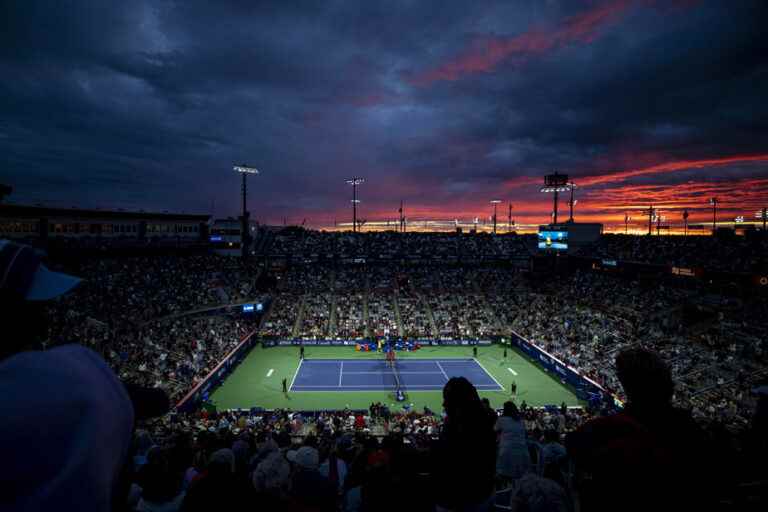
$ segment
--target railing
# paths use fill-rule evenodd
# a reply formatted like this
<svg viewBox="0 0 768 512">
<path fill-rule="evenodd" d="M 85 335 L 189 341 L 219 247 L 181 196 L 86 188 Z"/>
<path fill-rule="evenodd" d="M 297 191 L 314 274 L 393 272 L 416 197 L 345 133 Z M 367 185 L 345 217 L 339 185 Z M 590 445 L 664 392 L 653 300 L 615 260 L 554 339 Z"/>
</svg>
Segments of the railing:
<svg viewBox="0 0 768 512">
<path fill-rule="evenodd" d="M 552 374 L 564 383 L 569 385 L 575 389 L 578 397 L 583 400 L 587 400 L 590 394 L 596 394 L 603 398 L 610 396 L 613 398 L 614 404 L 621 405 L 620 401 L 599 384 L 594 381 L 585 375 L 581 374 L 578 369 L 572 367 L 564 363 L 554 356 L 520 335 L 514 331 L 511 331 L 514 344 L 533 360 L 536 364 L 547 372 Z"/>
<path fill-rule="evenodd" d="M 219 384 L 224 378 L 239 362 L 248 350 L 252 347 L 255 342 L 256 329 L 243 338 L 233 350 L 212 370 L 179 401 L 176 406 L 176 410 L 180 412 L 187 412 L 195 407 L 213 387 Z"/>
</svg>

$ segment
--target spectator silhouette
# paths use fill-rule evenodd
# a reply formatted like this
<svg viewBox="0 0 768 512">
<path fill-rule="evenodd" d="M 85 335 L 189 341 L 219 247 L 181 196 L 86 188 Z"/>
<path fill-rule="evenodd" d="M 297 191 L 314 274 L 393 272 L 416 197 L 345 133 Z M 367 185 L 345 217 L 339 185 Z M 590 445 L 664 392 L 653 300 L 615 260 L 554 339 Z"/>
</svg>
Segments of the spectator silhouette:
<svg viewBox="0 0 768 512">
<path fill-rule="evenodd" d="M 531 462 L 527 445 L 525 428 L 519 411 L 513 402 L 507 401 L 504 405 L 503 415 L 496 420 L 495 429 L 499 436 L 499 447 L 496 466 L 497 475 L 503 479 L 508 480 L 520 479 L 530 468 Z"/>
<path fill-rule="evenodd" d="M 0 387 L 3 391 L 3 420 L 0 424 L 0 450 L 5 462 L 0 469 L 0 510 L 9 512 L 19 510 L 81 510 L 104 511 L 112 510 L 123 467 L 129 450 L 135 410 L 126 389 L 99 355 L 83 346 L 68 345 L 45 351 L 36 351 L 38 338 L 46 333 L 48 325 L 44 311 L 45 301 L 63 295 L 79 283 L 79 279 L 51 271 L 41 263 L 40 256 L 30 247 L 0 240 L 0 307 L 4 315 L 4 331 L 0 348 Z"/>
<path fill-rule="evenodd" d="M 433 450 L 432 459 L 432 471 L 435 500 L 439 510 L 462 511 L 487 511 L 493 496 L 496 454 L 494 428 L 492 420 L 480 399 L 475 387 L 464 377 L 454 377 L 447 382 L 443 390 L 443 403 L 446 415 L 443 431 Z"/>
<path fill-rule="evenodd" d="M 235 455 L 231 449 L 224 448 L 218 450 L 212 454 L 205 471 L 191 484 L 182 504 L 181 510 L 185 512 L 204 511 L 214 510 L 219 507 L 228 509 L 234 508 L 243 503 L 246 495 L 238 485 L 235 476 L 236 466 Z"/>
<path fill-rule="evenodd" d="M 706 470 L 704 455 L 707 450 L 703 434 L 687 411 L 671 406 L 674 387 L 670 369 L 656 353 L 643 348 L 632 348 L 622 351 L 616 358 L 617 374 L 628 398 L 628 403 L 623 411 L 607 417 L 592 420 L 567 437 L 567 451 L 576 464 L 578 488 L 583 510 L 597 511 L 618 510 L 704 510 L 709 501 L 707 494 L 712 487 L 706 484 L 712 473 Z"/>
</svg>

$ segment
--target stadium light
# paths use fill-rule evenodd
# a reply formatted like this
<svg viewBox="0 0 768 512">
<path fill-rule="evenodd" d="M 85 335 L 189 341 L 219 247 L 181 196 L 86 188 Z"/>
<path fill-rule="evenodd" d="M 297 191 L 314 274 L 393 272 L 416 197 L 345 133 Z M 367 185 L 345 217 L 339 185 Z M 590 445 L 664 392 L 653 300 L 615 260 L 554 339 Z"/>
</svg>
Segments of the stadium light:
<svg viewBox="0 0 768 512">
<path fill-rule="evenodd" d="M 716 197 L 712 197 L 709 202 L 710 206 L 711 204 L 713 208 L 713 223 L 712 227 L 713 233 L 715 232 L 716 228 L 716 222 L 717 206 L 719 202 L 718 198 Z"/>
<path fill-rule="evenodd" d="M 492 217 L 493 225 L 493 234 L 496 234 L 497 220 L 497 205 L 502 202 L 498 199 L 494 199 L 489 202 L 494 205 L 493 206 L 493 219 Z"/>
<path fill-rule="evenodd" d="M 242 184 L 241 188 L 242 196 L 242 216 L 241 239 L 241 250 L 243 259 L 247 258 L 248 248 L 250 244 L 249 213 L 247 210 L 247 176 L 260 174 L 256 168 L 245 164 L 234 165 L 233 170 L 234 170 L 242 175 Z"/>
<path fill-rule="evenodd" d="M 628 233 L 628 225 L 629 223 L 632 219 L 633 218 L 626 213 L 625 214 L 624 218 L 625 228 L 625 235 L 629 234 Z"/>
<path fill-rule="evenodd" d="M 353 207 L 353 232 L 357 232 L 357 204 L 361 201 L 357 200 L 356 191 L 357 186 L 363 183 L 364 179 L 356 177 L 345 181 L 347 184 L 352 185 L 353 189 L 353 199 L 351 200 Z"/>
<path fill-rule="evenodd" d="M 570 215 L 569 222 L 574 223 L 574 207 L 578 201 L 574 199 L 574 189 L 577 188 L 576 184 L 572 181 L 568 183 L 568 187 L 570 191 L 570 201 L 569 199 Z"/>
<path fill-rule="evenodd" d="M 552 174 L 544 176 L 544 186 L 539 190 L 543 193 L 553 193 L 553 204 L 552 223 L 557 224 L 558 198 L 560 192 L 569 191 L 569 186 L 568 175 L 561 175 L 556 172 Z"/>
<path fill-rule="evenodd" d="M 651 204 L 648 209 L 643 211 L 643 215 L 648 217 L 648 236 L 652 235 L 652 224 L 654 220 L 656 215 L 656 211 L 653 206 L 652 204 Z"/>
</svg>

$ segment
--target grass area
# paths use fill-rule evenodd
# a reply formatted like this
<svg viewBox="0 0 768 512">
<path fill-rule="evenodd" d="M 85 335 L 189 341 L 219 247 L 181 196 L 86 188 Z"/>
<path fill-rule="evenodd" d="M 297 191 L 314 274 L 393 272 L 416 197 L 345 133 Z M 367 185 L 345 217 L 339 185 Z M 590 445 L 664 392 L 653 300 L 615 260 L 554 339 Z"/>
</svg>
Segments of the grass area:
<svg viewBox="0 0 768 512">
<path fill-rule="evenodd" d="M 278 347 L 264 348 L 259 345 L 254 348 L 234 371 L 211 396 L 211 401 L 218 409 L 261 407 L 268 409 L 279 408 L 290 408 L 296 410 L 340 409 L 347 407 L 354 409 L 367 409 L 371 402 L 379 401 L 390 404 L 396 411 L 399 407 L 394 404 L 392 393 L 377 391 L 292 392 L 285 395 L 282 391 L 282 379 L 287 378 L 289 385 L 297 370 L 299 361 L 299 347 Z M 480 395 L 489 399 L 494 407 L 501 407 L 510 397 L 510 385 L 514 380 L 517 385 L 517 402 L 524 401 L 533 406 L 554 404 L 581 405 L 572 391 L 543 371 L 515 350 L 509 348 L 506 361 L 503 356 L 504 347 L 499 345 L 478 347 L 478 362 L 504 387 L 504 391 L 481 391 Z M 384 354 L 356 352 L 353 347 L 313 347 L 305 347 L 305 357 L 309 359 L 383 359 Z M 450 347 L 435 347 L 425 347 L 415 352 L 397 352 L 400 359 L 439 358 L 472 358 L 472 346 Z M 408 391 L 408 402 L 419 410 L 425 405 L 436 411 L 442 410 L 442 395 L 440 391 Z"/>
</svg>

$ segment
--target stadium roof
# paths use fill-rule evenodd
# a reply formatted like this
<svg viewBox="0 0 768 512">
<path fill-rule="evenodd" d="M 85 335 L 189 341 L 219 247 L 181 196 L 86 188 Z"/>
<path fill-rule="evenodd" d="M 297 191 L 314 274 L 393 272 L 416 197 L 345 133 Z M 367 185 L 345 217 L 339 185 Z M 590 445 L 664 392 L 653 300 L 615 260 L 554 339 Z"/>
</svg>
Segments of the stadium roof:
<svg viewBox="0 0 768 512">
<path fill-rule="evenodd" d="M 33 206 L 10 204 L 0 204 L 0 218 L 46 218 L 50 217 L 57 218 L 65 217 L 70 218 L 119 220 L 147 220 L 170 221 L 199 222 L 207 222 L 212 216 L 207 214 L 189 214 L 164 212 L 160 213 L 156 212 L 89 209 L 67 208 L 55 208 L 39 206 Z"/>
</svg>

